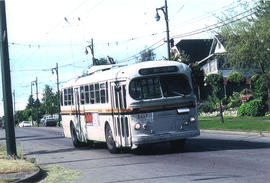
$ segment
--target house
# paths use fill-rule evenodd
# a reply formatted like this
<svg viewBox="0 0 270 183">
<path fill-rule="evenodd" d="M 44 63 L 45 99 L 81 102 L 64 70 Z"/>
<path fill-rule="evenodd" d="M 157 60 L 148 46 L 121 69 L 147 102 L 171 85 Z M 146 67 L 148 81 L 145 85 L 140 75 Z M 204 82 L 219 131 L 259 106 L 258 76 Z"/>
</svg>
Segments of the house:
<svg viewBox="0 0 270 183">
<path fill-rule="evenodd" d="M 232 71 L 229 67 L 227 63 L 226 56 L 225 58 L 226 51 L 223 45 L 219 40 L 216 36 L 215 38 L 211 39 L 185 39 L 181 40 L 175 45 L 178 50 L 179 50 L 180 54 L 184 54 L 189 56 L 189 62 L 192 63 L 198 62 L 199 65 L 206 75 L 213 74 L 223 73 L 223 77 L 227 78 L 228 76 Z"/>
<path fill-rule="evenodd" d="M 198 63 L 202 71 L 203 70 L 205 75 L 223 73 L 225 96 L 226 94 L 227 77 L 231 74 L 229 73 L 236 72 L 230 68 L 226 57 L 226 51 L 224 47 L 222 42 L 218 38 L 216 35 L 213 39 L 185 39 L 181 40 L 175 45 L 174 49 L 177 49 L 181 60 L 181 56 L 188 56 L 189 63 Z M 246 76 L 246 85 L 242 87 L 247 87 L 248 84 L 250 84 L 250 79 L 251 73 L 245 71 L 244 75 Z M 205 90 L 206 87 L 198 86 L 198 90 L 197 95 L 200 100 L 200 93 L 210 93 L 207 91 L 199 91 L 201 90 Z M 203 95 L 202 98 L 206 98 Z M 230 94 L 230 92 L 227 93 Z"/>
</svg>

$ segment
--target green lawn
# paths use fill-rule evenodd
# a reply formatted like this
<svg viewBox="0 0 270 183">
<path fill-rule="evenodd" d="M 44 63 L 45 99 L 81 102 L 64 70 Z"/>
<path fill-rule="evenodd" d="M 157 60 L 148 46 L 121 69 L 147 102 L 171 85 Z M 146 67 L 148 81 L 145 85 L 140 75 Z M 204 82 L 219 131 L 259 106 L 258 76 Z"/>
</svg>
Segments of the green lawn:
<svg viewBox="0 0 270 183">
<path fill-rule="evenodd" d="M 199 128 L 202 129 L 219 130 L 223 130 L 242 131 L 253 131 L 260 132 L 258 131 L 266 132 L 270 132 L 270 120 L 261 119 L 250 119 L 252 118 L 246 119 L 241 118 L 239 119 L 236 118 L 232 119 L 225 119 L 225 123 L 221 123 L 219 119 L 199 119 Z"/>
</svg>

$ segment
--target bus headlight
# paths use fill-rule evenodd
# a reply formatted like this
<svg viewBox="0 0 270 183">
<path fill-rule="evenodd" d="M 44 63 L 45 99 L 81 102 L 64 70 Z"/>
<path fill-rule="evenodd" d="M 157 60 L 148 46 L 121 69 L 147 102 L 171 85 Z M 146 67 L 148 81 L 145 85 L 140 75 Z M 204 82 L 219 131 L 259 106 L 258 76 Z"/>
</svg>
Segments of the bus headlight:
<svg viewBox="0 0 270 183">
<path fill-rule="evenodd" d="M 194 117 L 190 117 L 190 122 L 196 122 L 196 118 Z"/>
<path fill-rule="evenodd" d="M 135 130 L 137 130 L 141 129 L 141 124 L 140 123 L 136 123 L 134 126 Z"/>
</svg>

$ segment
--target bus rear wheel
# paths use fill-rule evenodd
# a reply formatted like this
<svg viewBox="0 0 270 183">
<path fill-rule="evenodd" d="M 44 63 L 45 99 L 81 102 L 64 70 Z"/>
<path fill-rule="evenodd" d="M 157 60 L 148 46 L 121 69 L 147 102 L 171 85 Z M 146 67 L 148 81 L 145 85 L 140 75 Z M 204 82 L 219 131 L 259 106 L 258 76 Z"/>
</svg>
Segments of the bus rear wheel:
<svg viewBox="0 0 270 183">
<path fill-rule="evenodd" d="M 107 147 L 109 151 L 109 152 L 114 154 L 119 152 L 119 150 L 116 146 L 113 136 L 111 128 L 109 124 L 106 124 L 105 129 L 105 135 Z"/>
</svg>

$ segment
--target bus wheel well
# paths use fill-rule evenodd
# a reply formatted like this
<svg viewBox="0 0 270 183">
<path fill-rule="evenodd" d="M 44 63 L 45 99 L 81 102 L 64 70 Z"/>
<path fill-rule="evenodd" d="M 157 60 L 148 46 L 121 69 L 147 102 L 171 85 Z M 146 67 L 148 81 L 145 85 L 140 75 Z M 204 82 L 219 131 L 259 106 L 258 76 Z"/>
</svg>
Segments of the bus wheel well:
<svg viewBox="0 0 270 183">
<path fill-rule="evenodd" d="M 116 147 L 116 145 L 113 135 L 112 129 L 108 121 L 106 121 L 105 124 L 104 128 L 105 132 L 105 136 L 107 147 L 109 151 L 110 152 L 114 154 L 119 152 L 119 148 Z"/>
<path fill-rule="evenodd" d="M 105 133 L 106 129 L 106 126 L 109 125 L 110 125 L 108 121 L 106 121 L 104 125 L 104 134 L 107 134 Z"/>
</svg>

